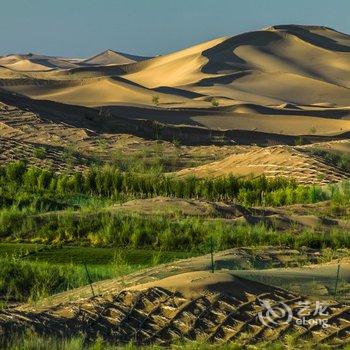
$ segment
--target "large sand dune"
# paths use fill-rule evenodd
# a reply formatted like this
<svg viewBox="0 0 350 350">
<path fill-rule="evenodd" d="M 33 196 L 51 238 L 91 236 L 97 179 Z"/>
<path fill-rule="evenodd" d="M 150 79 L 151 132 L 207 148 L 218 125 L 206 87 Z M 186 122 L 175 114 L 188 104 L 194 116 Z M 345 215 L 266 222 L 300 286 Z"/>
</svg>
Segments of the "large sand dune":
<svg viewBox="0 0 350 350">
<path fill-rule="evenodd" d="M 171 124 L 197 125 L 212 129 L 250 130 L 288 135 L 341 135 L 350 130 L 350 36 L 325 27 L 313 26 L 282 25 L 229 37 L 218 38 L 186 49 L 153 58 L 141 57 L 108 50 L 88 59 L 71 59 L 33 54 L 0 56 L 0 84 L 7 89 L 34 98 L 92 107 L 124 105 L 137 105 L 154 109 L 154 96 L 158 96 L 157 113 L 141 117 L 154 119 Z"/>
<path fill-rule="evenodd" d="M 54 83 L 47 86 L 45 83 L 36 85 L 32 85 L 24 84 L 20 86 L 8 87 L 9 90 L 16 91 L 33 98 L 48 100 L 76 105 L 87 106 L 99 106 L 124 104 L 129 105 L 135 104 L 146 105 L 152 102 L 152 97 L 156 94 L 162 99 L 163 103 L 184 103 L 187 99 L 183 97 L 175 96 L 168 96 L 167 94 L 159 93 L 127 80 L 119 77 L 103 77 L 88 80 L 80 83 L 76 82 L 73 85 L 68 82 L 61 84 Z"/>
</svg>

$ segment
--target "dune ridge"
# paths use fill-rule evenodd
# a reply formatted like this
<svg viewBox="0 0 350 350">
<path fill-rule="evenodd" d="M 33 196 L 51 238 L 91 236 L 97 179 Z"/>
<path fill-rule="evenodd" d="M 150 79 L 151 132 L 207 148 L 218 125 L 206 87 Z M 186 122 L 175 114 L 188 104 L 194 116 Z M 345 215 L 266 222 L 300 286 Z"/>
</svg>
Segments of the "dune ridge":
<svg viewBox="0 0 350 350">
<path fill-rule="evenodd" d="M 222 160 L 207 164 L 194 168 L 185 169 L 178 172 L 178 175 L 183 176 L 193 175 L 199 177 L 217 177 L 230 175 L 239 176 L 256 176 L 263 175 L 269 177 L 275 177 L 277 176 L 288 177 L 292 175 L 298 182 L 307 184 L 337 182 L 348 177 L 348 175 L 324 163 L 320 160 L 292 147 L 284 146 L 272 146 L 267 148 L 254 149 L 244 153 L 235 154 L 227 157 Z"/>
</svg>

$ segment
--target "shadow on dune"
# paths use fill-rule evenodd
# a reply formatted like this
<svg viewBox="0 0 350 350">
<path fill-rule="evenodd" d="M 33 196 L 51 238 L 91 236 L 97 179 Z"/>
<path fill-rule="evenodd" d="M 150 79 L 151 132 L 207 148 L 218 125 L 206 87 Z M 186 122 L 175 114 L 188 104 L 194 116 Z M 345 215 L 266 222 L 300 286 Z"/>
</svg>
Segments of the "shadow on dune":
<svg viewBox="0 0 350 350">
<path fill-rule="evenodd" d="M 206 50 L 201 53 L 208 59 L 208 63 L 202 68 L 202 72 L 207 73 L 216 73 L 228 71 L 232 71 L 234 69 L 248 69 L 248 63 L 233 52 L 236 48 L 241 46 L 250 45 L 263 50 L 271 43 L 283 40 L 286 34 L 292 35 L 305 42 L 310 44 L 327 50 L 341 52 L 350 52 L 350 46 L 343 45 L 331 38 L 314 33 L 300 26 L 294 25 L 279 26 L 271 27 L 271 29 L 262 31 L 254 31 L 237 35 L 232 37 L 213 47 Z"/>
<path fill-rule="evenodd" d="M 283 30 L 283 32 L 297 36 L 298 38 L 311 44 L 320 47 L 324 49 L 336 51 L 341 52 L 350 52 L 350 46 L 343 45 L 332 39 L 326 36 L 324 36 L 311 32 L 302 26 L 294 25 L 278 25 L 270 28 L 278 30 Z M 350 44 L 350 36 L 343 33 L 339 32 L 327 27 L 314 27 L 310 26 L 309 29 L 312 30 L 313 28 L 318 29 L 323 29 L 331 31 L 335 33 L 343 35 L 344 37 L 347 36 Z"/>
<path fill-rule="evenodd" d="M 127 133 L 145 138 L 172 141 L 176 139 L 185 145 L 234 144 L 250 145 L 254 143 L 258 145 L 281 144 L 294 145 L 299 138 L 298 136 L 286 135 L 263 132 L 252 130 L 228 130 L 210 129 L 191 119 L 196 116 L 208 115 L 214 117 L 221 114 L 217 109 L 191 109 L 149 108 L 134 106 L 105 106 L 101 108 L 91 108 L 60 103 L 44 100 L 34 100 L 19 94 L 0 89 L 0 101 L 24 110 L 33 112 L 41 118 L 58 123 L 64 123 L 75 127 L 82 128 L 98 133 Z M 303 143 L 327 141 L 349 138 L 350 132 L 335 136 L 303 135 Z"/>
<path fill-rule="evenodd" d="M 208 78 L 204 78 L 195 83 L 198 86 L 203 86 L 207 87 L 216 85 L 217 84 L 230 84 L 232 83 L 236 80 L 243 77 L 250 75 L 252 71 L 250 70 L 246 70 L 244 71 L 240 71 L 222 76 Z"/>
<path fill-rule="evenodd" d="M 188 98 L 192 98 L 205 97 L 206 95 L 178 88 L 172 87 L 162 86 L 157 88 L 151 89 L 153 90 L 161 93 L 174 95 L 183 97 Z"/>
<path fill-rule="evenodd" d="M 280 37 L 277 33 L 265 31 L 253 31 L 232 37 L 213 47 L 203 51 L 202 55 L 208 59 L 208 63 L 202 67 L 202 72 L 204 73 L 213 74 L 227 71 L 231 71 L 234 69 L 242 70 L 243 69 L 249 69 L 248 63 L 244 60 L 236 55 L 234 51 L 237 47 L 245 45 L 263 46 L 268 45 L 272 42 L 280 39 Z"/>
</svg>

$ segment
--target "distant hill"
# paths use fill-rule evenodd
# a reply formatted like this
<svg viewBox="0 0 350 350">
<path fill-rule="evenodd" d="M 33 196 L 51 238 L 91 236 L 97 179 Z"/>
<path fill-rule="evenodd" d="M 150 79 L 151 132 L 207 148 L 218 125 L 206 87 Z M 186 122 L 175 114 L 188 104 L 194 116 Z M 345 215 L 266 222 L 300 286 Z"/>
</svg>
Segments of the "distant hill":
<svg viewBox="0 0 350 350">
<path fill-rule="evenodd" d="M 119 65 L 132 63 L 140 61 L 147 59 L 147 57 L 144 57 L 132 55 L 124 53 L 117 52 L 112 50 L 106 50 L 101 53 L 94 56 L 85 60 L 81 61 L 81 63 L 92 65 Z"/>
</svg>

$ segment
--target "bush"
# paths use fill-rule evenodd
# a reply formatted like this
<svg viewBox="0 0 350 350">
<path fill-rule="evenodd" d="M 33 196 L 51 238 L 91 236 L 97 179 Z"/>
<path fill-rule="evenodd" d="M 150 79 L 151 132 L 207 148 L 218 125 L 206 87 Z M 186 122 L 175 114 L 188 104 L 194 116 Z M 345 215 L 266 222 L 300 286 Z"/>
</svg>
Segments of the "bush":
<svg viewBox="0 0 350 350">
<path fill-rule="evenodd" d="M 216 107 L 219 106 L 219 101 L 217 99 L 213 98 L 211 101 L 212 106 Z"/>
<path fill-rule="evenodd" d="M 46 149 L 43 147 L 39 147 L 34 149 L 34 157 L 35 157 L 39 159 L 44 159 L 46 154 Z"/>
<path fill-rule="evenodd" d="M 155 95 L 153 96 L 152 97 L 152 103 L 156 106 L 160 105 L 159 104 L 159 100 L 160 100 L 159 96 Z"/>
</svg>

